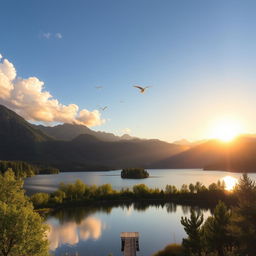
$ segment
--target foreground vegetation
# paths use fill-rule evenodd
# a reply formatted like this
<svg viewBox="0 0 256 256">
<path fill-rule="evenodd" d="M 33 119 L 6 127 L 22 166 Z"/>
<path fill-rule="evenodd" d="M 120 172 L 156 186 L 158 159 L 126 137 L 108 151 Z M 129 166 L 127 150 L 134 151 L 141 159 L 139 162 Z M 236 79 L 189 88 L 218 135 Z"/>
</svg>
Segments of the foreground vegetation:
<svg viewBox="0 0 256 256">
<path fill-rule="evenodd" d="M 3 174 L 0 174 L 0 225 L 1 229 L 0 236 L 0 256 L 48 256 L 48 243 L 46 235 L 47 226 L 43 224 L 43 221 L 39 214 L 34 211 L 33 206 L 29 199 L 25 196 L 22 188 L 23 184 L 22 179 L 16 179 L 13 171 L 9 169 Z"/>
<path fill-rule="evenodd" d="M 181 245 L 169 245 L 163 250 L 155 254 L 155 256 L 255 256 L 256 254 L 256 184 L 245 175 L 244 174 L 234 192 L 237 196 L 237 204 L 229 209 L 221 200 L 216 207 L 212 216 L 209 217 L 204 221 L 203 215 L 192 210 L 191 213 L 190 218 L 184 217 L 181 218 L 181 222 L 188 237 L 184 239 Z"/>
</svg>

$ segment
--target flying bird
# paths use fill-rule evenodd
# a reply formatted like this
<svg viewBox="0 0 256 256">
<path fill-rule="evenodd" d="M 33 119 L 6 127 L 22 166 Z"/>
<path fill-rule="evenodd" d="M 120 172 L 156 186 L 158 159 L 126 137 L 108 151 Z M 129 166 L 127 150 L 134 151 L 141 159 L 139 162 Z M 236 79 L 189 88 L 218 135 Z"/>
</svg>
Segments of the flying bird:
<svg viewBox="0 0 256 256">
<path fill-rule="evenodd" d="M 152 86 L 148 86 L 144 87 L 134 85 L 133 87 L 138 88 L 140 91 L 140 93 L 144 93 L 146 90 L 147 89 L 151 87 Z"/>
<path fill-rule="evenodd" d="M 96 89 L 102 89 L 104 87 L 102 86 L 95 86 Z"/>
<path fill-rule="evenodd" d="M 109 107 L 107 106 L 103 106 L 105 107 L 100 107 L 100 110 L 104 111 Z"/>
</svg>

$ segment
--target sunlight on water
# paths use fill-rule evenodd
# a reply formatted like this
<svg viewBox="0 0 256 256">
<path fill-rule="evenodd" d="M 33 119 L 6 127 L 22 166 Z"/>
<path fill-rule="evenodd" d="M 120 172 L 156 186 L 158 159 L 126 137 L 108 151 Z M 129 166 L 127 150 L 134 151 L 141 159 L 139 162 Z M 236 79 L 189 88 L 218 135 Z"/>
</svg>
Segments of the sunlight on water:
<svg viewBox="0 0 256 256">
<path fill-rule="evenodd" d="M 238 179 L 231 176 L 226 176 L 223 178 L 222 179 L 225 183 L 225 189 L 229 191 L 232 191 L 237 183 L 238 183 Z"/>
</svg>

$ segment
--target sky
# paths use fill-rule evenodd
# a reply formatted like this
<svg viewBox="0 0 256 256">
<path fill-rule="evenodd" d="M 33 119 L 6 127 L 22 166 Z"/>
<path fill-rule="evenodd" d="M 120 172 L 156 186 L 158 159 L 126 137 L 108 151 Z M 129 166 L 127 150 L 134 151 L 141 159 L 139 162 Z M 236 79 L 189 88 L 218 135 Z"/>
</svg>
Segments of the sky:
<svg viewBox="0 0 256 256">
<path fill-rule="evenodd" d="M 239 0 L 89 0 L 0 0 L 1 7 L 0 12 L 0 53 L 2 57 L 0 68 L 0 103 L 12 108 L 28 120 L 51 125 L 62 122 L 71 122 L 88 125 L 93 129 L 121 134 L 127 132 L 134 136 L 145 138 L 156 138 L 168 141 L 178 140 L 184 138 L 191 140 L 200 140 L 210 136 L 212 127 L 222 120 L 234 120 L 240 124 L 244 133 L 256 133 L 255 97 L 256 93 L 256 15 L 256 1 Z M 132 85 L 151 86 L 143 95 Z M 99 109 L 105 106 L 109 107 L 104 111 Z"/>
</svg>

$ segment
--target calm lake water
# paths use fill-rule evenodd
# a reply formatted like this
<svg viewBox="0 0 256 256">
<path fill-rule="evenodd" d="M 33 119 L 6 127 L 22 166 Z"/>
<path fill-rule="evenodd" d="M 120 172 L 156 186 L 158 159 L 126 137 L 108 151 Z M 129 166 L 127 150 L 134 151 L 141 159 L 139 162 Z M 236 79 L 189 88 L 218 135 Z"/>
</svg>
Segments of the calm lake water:
<svg viewBox="0 0 256 256">
<path fill-rule="evenodd" d="M 162 249 L 168 244 L 173 243 L 182 243 L 182 238 L 186 236 L 182 226 L 180 223 L 181 216 L 188 216 L 190 212 L 190 207 L 186 206 L 181 206 L 168 203 L 163 206 L 149 206 L 144 209 L 140 207 L 136 210 L 136 206 L 107 208 L 89 210 L 77 208 L 56 213 L 54 216 L 49 216 L 47 222 L 50 227 L 49 237 L 51 252 L 57 256 L 63 255 L 90 256 L 107 256 L 110 252 L 115 256 L 122 256 L 121 247 L 120 232 L 140 232 L 139 242 L 140 248 L 138 255 L 149 256 Z M 206 219 L 210 214 L 209 210 L 203 210 L 200 210 L 204 215 Z"/>
<path fill-rule="evenodd" d="M 82 208 L 74 208 L 71 210 L 66 209 L 49 216 L 46 221 L 50 226 L 49 239 L 52 253 L 57 256 L 65 255 L 84 256 L 106 256 L 112 252 L 114 256 L 121 255 L 121 249 L 120 232 L 140 232 L 139 244 L 141 249 L 138 255 L 149 256 L 171 243 L 180 243 L 186 235 L 180 222 L 181 216 L 187 216 L 190 212 L 190 207 L 171 204 L 166 204 L 161 206 L 155 206 L 131 205 L 128 207 L 104 207 L 100 209 L 90 207 L 90 209 Z M 108 183 L 112 185 L 114 189 L 119 189 L 127 187 L 131 187 L 136 184 L 143 183 L 152 188 L 164 188 L 168 184 L 174 185 L 179 187 L 183 184 L 194 183 L 198 181 L 202 182 L 206 186 L 213 182 L 215 182 L 229 176 L 239 179 L 242 174 L 217 171 L 204 171 L 200 169 L 175 169 L 170 170 L 148 170 L 150 174 L 150 178 L 140 180 L 120 179 L 120 171 L 98 172 L 85 172 L 63 173 L 56 175 L 40 175 L 25 179 L 25 188 L 29 194 L 37 192 L 51 192 L 57 189 L 60 182 L 72 183 L 79 179 L 83 180 L 86 184 L 91 185 L 93 184 L 100 185 Z M 210 215 L 210 210 L 197 209 L 203 212 L 205 217 Z M 254 180 L 256 180 L 256 174 L 248 175 Z"/>
<path fill-rule="evenodd" d="M 28 194 L 39 192 L 52 192 L 58 188 L 60 182 L 69 183 L 74 183 L 77 179 L 81 179 L 85 183 L 89 185 L 94 185 L 92 184 L 100 185 L 108 183 L 111 184 L 114 189 L 119 189 L 123 188 L 132 187 L 133 185 L 143 183 L 152 188 L 160 188 L 164 189 L 167 184 L 172 185 L 179 187 L 183 184 L 195 183 L 195 182 L 199 181 L 207 186 L 212 183 L 222 179 L 227 176 L 230 176 L 238 179 L 241 177 L 241 173 L 234 173 L 219 171 L 204 171 L 201 169 L 156 169 L 152 170 L 148 170 L 150 177 L 146 179 L 137 180 L 129 179 L 121 179 L 120 174 L 121 170 L 104 172 L 70 172 L 62 173 L 55 175 L 39 175 L 29 178 L 25 180 L 24 188 L 27 190 Z M 256 180 L 256 174 L 250 174 L 249 176 L 254 180 Z"/>
</svg>

